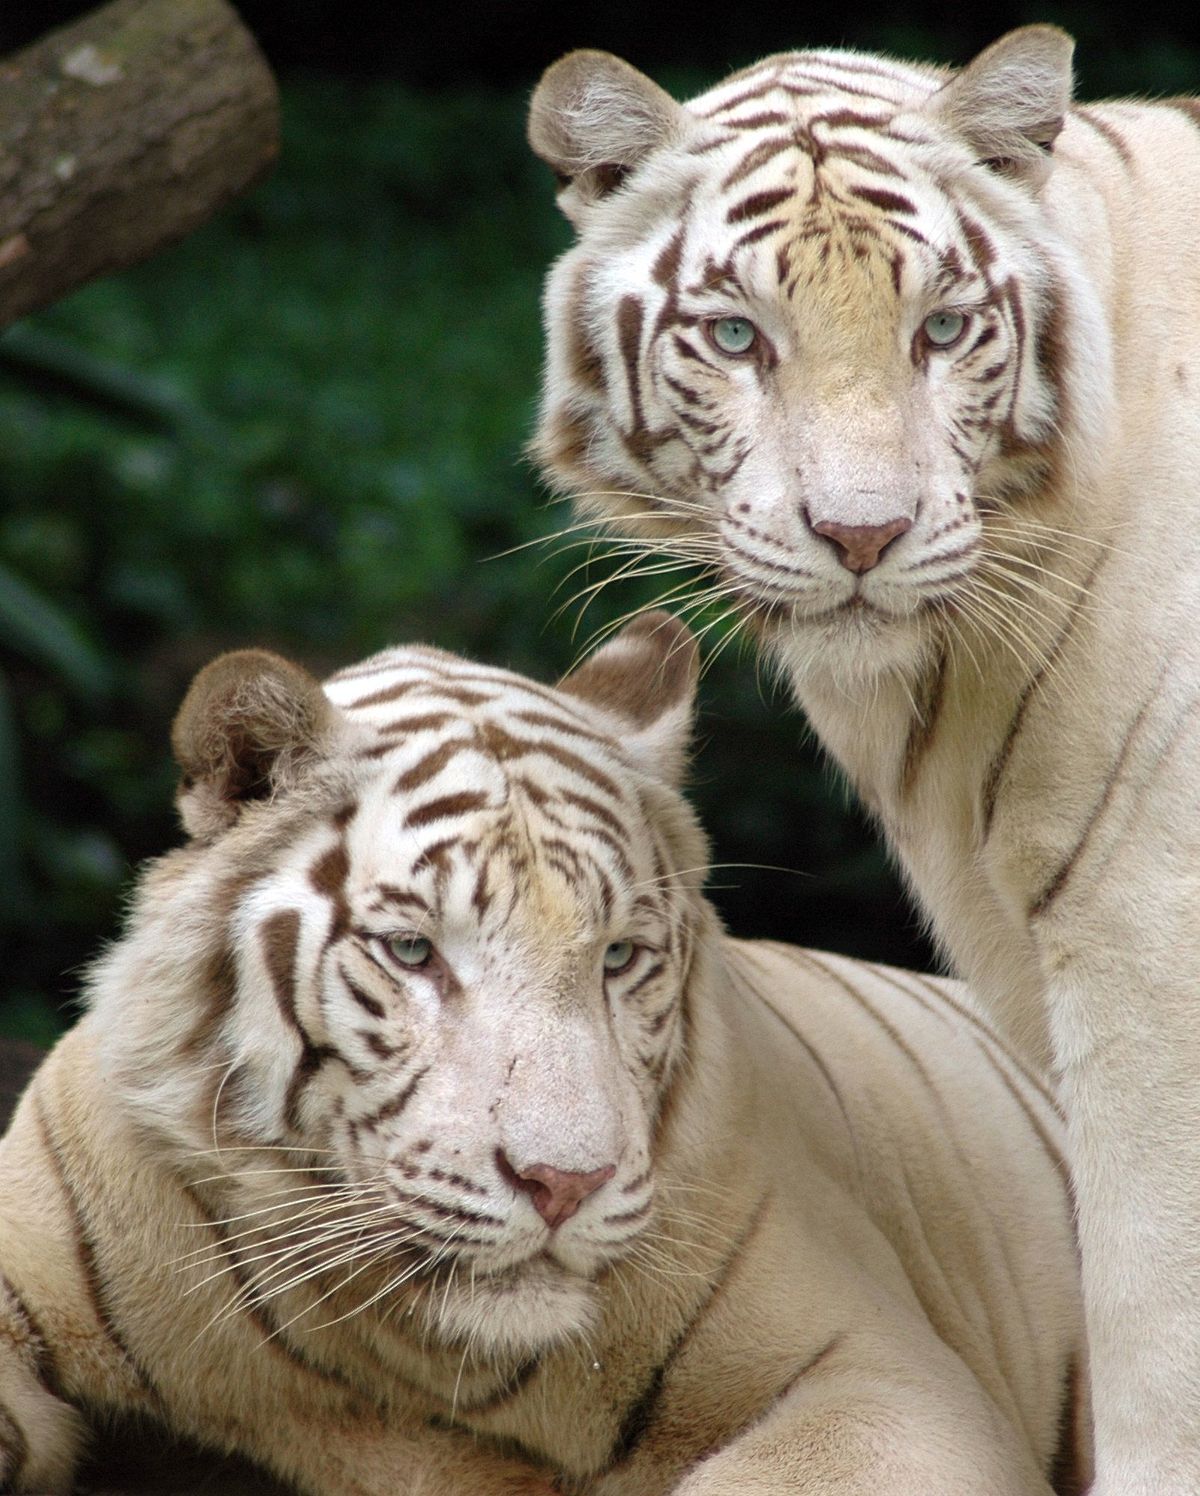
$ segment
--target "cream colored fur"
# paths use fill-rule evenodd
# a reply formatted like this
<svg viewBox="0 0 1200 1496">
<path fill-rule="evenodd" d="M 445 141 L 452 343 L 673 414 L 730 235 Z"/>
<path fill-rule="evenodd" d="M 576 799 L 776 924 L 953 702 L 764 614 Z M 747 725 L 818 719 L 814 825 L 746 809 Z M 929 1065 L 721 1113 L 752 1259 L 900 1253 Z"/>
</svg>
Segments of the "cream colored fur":
<svg viewBox="0 0 1200 1496">
<path fill-rule="evenodd" d="M 1200 267 L 1195 222 L 1200 196 L 1200 105 L 1194 99 L 1067 108 L 1071 43 L 1052 27 L 1030 27 L 1002 39 L 959 74 L 838 52 L 773 57 L 675 111 L 655 144 L 642 139 L 615 191 L 592 172 L 568 181 L 561 202 L 580 232 L 547 286 L 549 350 L 538 453 L 586 513 L 717 574 L 713 590 L 756 630 L 824 742 L 883 826 L 952 962 L 1008 1030 L 1057 1072 L 1067 1106 L 1094 1374 L 1099 1496 L 1193 1496 L 1200 1488 L 1200 710 Z M 614 60 L 576 53 L 550 70 L 533 100 L 531 142 L 554 163 L 553 128 L 601 76 L 611 95 Z M 843 565 L 828 527 L 899 533 L 860 574 Z M 758 356 L 722 362 L 702 333 L 730 315 L 755 324 Z M 958 354 L 923 343 L 926 319 L 943 310 L 968 316 Z M 602 160 L 606 144 L 595 136 L 575 155 Z M 664 111 L 656 84 L 629 84 Z"/>
<path fill-rule="evenodd" d="M 137 1410 L 213 1447 L 245 1453 L 312 1496 L 747 1496 L 1046 1496 L 1057 1450 L 1061 1493 L 1078 1491 L 1062 1454 L 1074 1445 L 1086 1474 L 1086 1412 L 1072 1383 L 1084 1357 L 1075 1252 L 1055 1114 L 1041 1087 L 972 1014 L 956 985 L 785 947 L 727 940 L 697 889 L 704 841 L 672 781 L 685 752 L 695 681 L 695 646 L 661 614 L 628 630 L 553 693 L 431 650 L 396 650 L 334 678 L 322 703 L 301 671 L 262 653 L 227 657 L 195 687 L 175 732 L 192 841 L 144 874 L 128 931 L 95 970 L 89 1010 L 31 1082 L 0 1155 L 0 1487 L 67 1492 L 84 1419 Z M 417 1253 L 417 1275 L 402 1283 L 412 1193 L 476 1211 L 484 1247 L 453 1271 Z M 501 1146 L 510 1159 L 615 1173 L 552 1230 L 494 1161 Z M 426 890 L 440 976 L 378 968 L 407 888 Z M 419 824 L 430 796 L 487 795 L 489 803 Z M 612 794 L 639 808 L 610 846 L 605 831 Z M 630 974 L 603 975 L 600 957 L 634 940 Z M 572 830 L 565 793 L 586 769 L 590 789 Z M 609 869 L 611 913 L 588 895 L 590 870 Z M 429 1078 L 378 1106 L 409 1065 Z M 366 1151 L 343 1124 L 374 1112 Z M 515 749 L 518 726 L 547 746 L 532 758 Z M 360 1240 L 384 1230 L 382 1256 Z"/>
</svg>

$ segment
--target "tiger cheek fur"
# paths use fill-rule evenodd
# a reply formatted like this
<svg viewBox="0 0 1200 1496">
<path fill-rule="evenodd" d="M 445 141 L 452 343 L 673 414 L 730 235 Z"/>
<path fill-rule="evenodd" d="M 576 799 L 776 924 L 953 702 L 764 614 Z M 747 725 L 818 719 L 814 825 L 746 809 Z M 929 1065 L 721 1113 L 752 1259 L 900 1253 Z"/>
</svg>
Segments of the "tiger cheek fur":
<svg viewBox="0 0 1200 1496">
<path fill-rule="evenodd" d="M 1099 1496 L 1183 1496 L 1200 1489 L 1200 1139 L 1196 908 L 1200 555 L 1195 522 L 1200 421 L 1200 269 L 1191 217 L 1200 193 L 1200 102 L 1192 98 L 1071 104 L 1071 40 L 1052 26 L 1010 32 L 957 72 L 847 52 L 795 52 L 767 58 L 684 105 L 606 53 L 572 53 L 547 71 L 530 105 L 530 144 L 557 172 L 578 240 L 552 270 L 546 301 L 547 360 L 536 452 L 549 476 L 656 574 L 685 560 L 706 575 L 684 607 L 726 606 L 787 676 L 814 729 L 884 828 L 948 957 L 1020 1042 L 1055 1069 L 1068 1099 L 1097 1405 Z"/>
</svg>

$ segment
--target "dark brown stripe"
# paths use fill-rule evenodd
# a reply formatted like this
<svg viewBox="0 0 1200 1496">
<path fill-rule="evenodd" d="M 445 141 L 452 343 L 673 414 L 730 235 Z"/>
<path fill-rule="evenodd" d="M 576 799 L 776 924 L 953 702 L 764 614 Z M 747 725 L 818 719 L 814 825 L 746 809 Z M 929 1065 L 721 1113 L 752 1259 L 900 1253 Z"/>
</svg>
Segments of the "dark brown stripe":
<svg viewBox="0 0 1200 1496">
<path fill-rule="evenodd" d="M 627 390 L 635 433 L 643 429 L 645 424 L 642 408 L 640 373 L 641 335 L 644 323 L 644 309 L 641 301 L 636 297 L 628 295 L 621 299 L 617 308 L 616 319 L 619 347 L 625 367 Z"/>
<path fill-rule="evenodd" d="M 374 1131 L 382 1122 L 393 1119 L 401 1114 L 405 1109 L 430 1069 L 427 1065 L 413 1075 L 403 1090 L 362 1119 L 358 1120 L 353 1124 L 356 1130 Z"/>
<path fill-rule="evenodd" d="M 1116 758 L 1107 776 L 1100 796 L 1094 805 L 1072 849 L 1040 892 L 1029 905 L 1028 916 L 1031 920 L 1043 916 L 1064 889 L 1074 869 L 1085 852 L 1093 833 L 1102 820 L 1109 807 L 1132 748 L 1133 743 L 1163 684 L 1164 670 L 1125 734 Z"/>
<path fill-rule="evenodd" d="M 513 718 L 531 726 L 544 728 L 592 743 L 610 752 L 614 751 L 615 745 L 611 737 L 553 714 L 524 709 L 513 712 Z M 515 739 L 525 750 L 538 745 L 527 740 Z"/>
<path fill-rule="evenodd" d="M 857 1162 L 859 1154 L 858 1142 L 848 1107 L 833 1075 L 822 1057 L 809 1041 L 771 1000 L 764 989 L 737 973 L 741 983 L 803 1048 L 831 1094 L 839 1110 Z M 791 955 L 796 948 L 772 942 L 769 948 Z M 753 947 L 743 947 L 742 951 L 753 961 Z"/>
<path fill-rule="evenodd" d="M 796 149 L 795 143 L 790 135 L 775 136 L 757 143 L 746 155 L 741 162 L 729 171 L 721 184 L 721 190 L 727 190 L 753 173 L 783 152 Z"/>
<path fill-rule="evenodd" d="M 417 692 L 429 692 L 431 682 L 427 679 L 416 679 L 393 684 L 346 703 L 344 710 L 353 711 L 388 703 Z"/>
<path fill-rule="evenodd" d="M 786 126 L 792 122 L 791 116 L 780 111 L 768 110 L 726 121 L 728 127 L 740 131 L 746 131 L 778 126 Z"/>
<path fill-rule="evenodd" d="M 571 375 L 576 382 L 595 394 L 603 394 L 606 384 L 602 355 L 595 343 L 588 320 L 589 279 L 593 266 L 585 261 L 577 266 L 573 276 L 568 302 L 568 314 L 565 320 L 567 358 Z"/>
<path fill-rule="evenodd" d="M 769 220 L 740 235 L 733 246 L 734 250 L 739 250 L 788 227 L 786 220 L 776 218 Z M 766 340 L 760 337 L 759 343 L 765 348 Z M 772 364 L 776 361 L 772 359 Z"/>
<path fill-rule="evenodd" d="M 983 830 L 985 842 L 990 833 L 1001 785 L 1035 695 L 1047 680 L 1053 678 L 1062 655 L 1090 600 L 1092 586 L 1105 558 L 1102 554 L 1091 569 L 1080 590 L 1071 602 L 1066 622 L 1060 631 L 1047 657 L 1025 684 L 1001 745 L 993 757 L 983 780 L 981 791 Z"/>
<path fill-rule="evenodd" d="M 780 946 L 776 948 L 791 955 L 798 965 L 806 966 L 844 991 L 880 1028 L 899 1052 L 903 1054 L 941 1108 L 941 1096 L 922 1059 L 895 1027 L 869 1000 L 862 992 L 811 951 L 797 947 Z"/>
<path fill-rule="evenodd" d="M 764 76 L 753 86 L 736 95 L 731 99 L 721 102 L 703 110 L 692 110 L 698 117 L 706 119 L 717 119 L 728 126 L 731 122 L 720 118 L 745 103 L 760 99 L 774 88 L 777 82 L 777 76 L 773 71 Z"/>
<path fill-rule="evenodd" d="M 293 1069 L 284 1098 L 283 1118 L 286 1128 L 294 1135 L 303 1133 L 299 1111 L 301 1095 L 308 1084 L 322 1067 L 326 1060 L 341 1057 L 330 1047 L 313 1045 L 306 1040 L 302 1052 Z"/>
<path fill-rule="evenodd" d="M 757 1415 L 760 1420 L 768 1416 L 772 1408 L 780 1403 L 791 1393 L 798 1383 L 815 1371 L 838 1349 L 843 1338 L 842 1332 L 838 1332 L 819 1350 L 797 1369 L 775 1394 L 770 1405 Z"/>
<path fill-rule="evenodd" d="M 222 937 L 222 944 L 208 953 L 198 964 L 197 985 L 203 1000 L 195 1004 L 198 1010 L 195 1025 L 182 1046 L 182 1054 L 190 1060 L 207 1055 L 227 1015 L 234 1005 L 237 987 L 236 957 L 227 937 L 231 918 L 254 880 L 243 874 L 237 874 L 219 887 L 212 900 L 206 919 L 211 935 Z"/>
<path fill-rule="evenodd" d="M 276 913 L 263 922 L 259 932 L 261 950 L 278 1008 L 286 1023 L 302 1040 L 307 1047 L 310 1042 L 299 1021 L 296 1009 L 296 971 L 301 920 L 298 911 L 289 910 Z"/>
<path fill-rule="evenodd" d="M 844 108 L 813 117 L 808 122 L 809 130 L 818 125 L 834 129 L 850 127 L 867 130 L 876 130 L 889 123 L 889 116 L 885 114 L 865 114 L 858 109 Z"/>
<path fill-rule="evenodd" d="M 740 223 L 752 218 L 758 218 L 774 209 L 794 196 L 793 189 L 789 188 L 766 190 L 751 194 L 729 208 L 726 214 L 726 223 L 730 225 Z"/>
<path fill-rule="evenodd" d="M 134 1356 L 116 1321 L 85 1214 L 70 1178 L 65 1161 L 49 1122 L 40 1093 L 35 1097 L 35 1115 L 42 1142 L 71 1221 L 74 1247 L 81 1272 L 81 1277 L 93 1314 L 105 1337 L 118 1354 L 143 1394 L 159 1408 L 162 1404 L 162 1399 L 146 1370 Z"/>
<path fill-rule="evenodd" d="M 556 798 L 596 819 L 619 837 L 627 837 L 630 829 L 620 818 L 601 803 L 590 797 L 570 789 L 560 789 Z"/>
<path fill-rule="evenodd" d="M 439 820 L 461 816 L 485 808 L 488 802 L 487 793 L 480 791 L 464 791 L 430 800 L 410 811 L 405 818 L 404 825 L 407 829 L 423 827 Z"/>
<path fill-rule="evenodd" d="M 1086 125 L 1101 137 L 1117 155 L 1127 169 L 1132 167 L 1134 163 L 1133 156 L 1122 135 L 1091 109 L 1076 105 L 1071 111 L 1071 115 Z"/>
<path fill-rule="evenodd" d="M 901 799 L 907 797 L 914 789 L 922 764 L 932 748 L 944 705 L 948 672 L 948 651 L 943 643 L 935 668 L 926 674 L 920 684 L 916 715 L 912 718 L 901 765 L 898 790 Z"/>
<path fill-rule="evenodd" d="M 693 1333 L 704 1321 L 723 1294 L 744 1254 L 763 1224 L 771 1198 L 768 1193 L 760 1199 L 741 1235 L 709 1284 L 709 1290 L 690 1319 L 675 1337 L 662 1360 L 650 1375 L 641 1391 L 629 1403 L 606 1464 L 597 1474 L 597 1478 L 608 1475 L 631 1458 L 649 1430 L 658 1407 L 670 1369 L 684 1352 Z"/>
<path fill-rule="evenodd" d="M 892 191 L 864 186 L 851 186 L 848 190 L 849 195 L 856 199 L 870 204 L 887 213 L 901 213 L 914 216 L 918 211 L 916 205 L 908 198 Z"/>
<path fill-rule="evenodd" d="M 401 795 L 409 794 L 438 775 L 458 754 L 473 747 L 471 741 L 464 739 L 456 739 L 436 745 L 415 764 L 398 776 L 393 786 L 393 793 Z"/>
<path fill-rule="evenodd" d="M 1079 1357 L 1075 1354 L 1067 1363 L 1060 1409 L 1058 1442 L 1048 1477 L 1055 1496 L 1084 1496 L 1090 1479 L 1090 1461 L 1087 1456 L 1088 1434 L 1084 1412 L 1084 1382 Z"/>
<path fill-rule="evenodd" d="M 62 1385 L 51 1346 L 38 1320 L 3 1269 L 0 1267 L 0 1289 L 6 1297 L 27 1337 L 27 1343 L 32 1357 L 34 1373 L 43 1386 L 54 1396 L 62 1397 Z"/>
<path fill-rule="evenodd" d="M 457 1400 L 457 1408 L 469 1416 L 493 1412 L 523 1391 L 541 1367 L 541 1360 L 536 1357 L 531 1357 L 520 1364 L 515 1371 L 491 1391 L 471 1401 L 460 1395 Z"/>
</svg>

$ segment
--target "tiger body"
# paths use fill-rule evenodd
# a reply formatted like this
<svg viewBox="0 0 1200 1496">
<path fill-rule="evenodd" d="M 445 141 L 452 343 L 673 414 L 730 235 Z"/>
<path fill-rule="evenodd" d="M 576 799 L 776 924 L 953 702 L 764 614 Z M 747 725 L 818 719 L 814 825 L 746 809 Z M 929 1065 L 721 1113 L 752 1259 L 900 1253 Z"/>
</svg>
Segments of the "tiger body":
<svg viewBox="0 0 1200 1496">
<path fill-rule="evenodd" d="M 424 648 L 389 651 L 319 687 L 295 667 L 261 653 L 226 657 L 200 675 L 175 729 L 189 842 L 143 874 L 128 930 L 92 974 L 89 1011 L 41 1066 L 0 1148 L 0 1489 L 66 1492 L 89 1422 L 138 1412 L 210 1447 L 243 1453 L 313 1496 L 542 1496 L 555 1490 L 601 1496 L 796 1492 L 1003 1496 L 1080 1491 L 1088 1462 L 1081 1306 L 1058 1115 L 1043 1086 L 972 1013 L 957 985 L 787 947 L 726 939 L 699 889 L 706 845 L 677 787 L 693 708 L 695 646 L 666 615 L 650 615 L 552 690 Z"/>
<path fill-rule="evenodd" d="M 547 283 L 547 370 L 536 450 L 548 474 L 591 515 L 663 566 L 666 554 L 710 573 L 694 601 L 728 603 L 786 677 L 817 733 L 884 828 L 953 966 L 1005 1028 L 1062 1083 L 1078 1209 L 1097 1427 L 1097 1496 L 1185 1496 L 1200 1489 L 1200 870 L 1200 556 L 1200 264 L 1193 221 L 1200 198 L 1200 101 L 1070 103 L 1070 40 L 1052 27 L 1029 27 L 1003 38 L 958 73 L 849 52 L 783 53 L 683 105 L 606 53 L 572 53 L 548 72 L 532 102 L 530 140 L 564 182 L 560 201 L 579 232 Z"/>
</svg>

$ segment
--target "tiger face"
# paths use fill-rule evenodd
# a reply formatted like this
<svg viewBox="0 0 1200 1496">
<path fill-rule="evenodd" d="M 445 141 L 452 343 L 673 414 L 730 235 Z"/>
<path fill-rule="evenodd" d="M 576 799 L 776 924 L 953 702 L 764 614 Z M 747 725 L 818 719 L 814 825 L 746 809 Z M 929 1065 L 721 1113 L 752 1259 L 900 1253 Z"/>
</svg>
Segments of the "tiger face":
<svg viewBox="0 0 1200 1496">
<path fill-rule="evenodd" d="M 917 663 L 939 621 L 955 613 L 980 620 L 1020 565 L 1027 534 L 1004 526 L 1005 504 L 1046 480 L 1063 411 L 1065 306 L 1075 300 L 1078 271 L 1043 219 L 1036 195 L 1068 101 L 1070 40 L 1052 27 L 1030 27 L 1001 40 L 958 75 L 840 51 L 770 57 L 684 106 L 607 53 L 572 53 L 548 70 L 533 99 L 529 132 L 534 149 L 555 168 L 579 240 L 555 265 L 547 289 L 548 358 L 536 453 L 549 475 L 575 495 L 581 508 L 655 548 L 679 552 L 717 577 L 707 596 L 727 600 L 785 653 L 793 672 L 870 673 Z M 1088 372 L 1072 369 L 1075 388 L 1089 389 Z M 1105 361 L 1098 333 L 1086 357 Z"/>
<path fill-rule="evenodd" d="M 661 765 L 681 761 L 694 683 L 694 647 L 678 624 L 652 614 L 595 656 L 556 691 L 425 648 L 392 650 L 332 679 L 324 691 L 294 666 L 257 651 L 223 657 L 199 676 L 178 718 L 174 741 L 186 776 L 181 808 L 196 840 L 186 856 L 219 871 L 229 909 L 226 1010 L 207 1016 L 210 1069 L 224 1076 L 217 1095 L 193 1111 L 197 1149 L 215 1117 L 224 1145 L 309 1152 L 344 1190 L 344 1217 L 332 1239 L 339 1259 L 357 1229 L 368 1241 L 374 1264 L 437 1339 L 533 1351 L 587 1325 L 596 1275 L 632 1249 L 655 1214 L 654 1128 L 680 1056 L 705 844 Z M 169 900 L 156 916 L 163 927 L 181 919 Z"/>
</svg>

